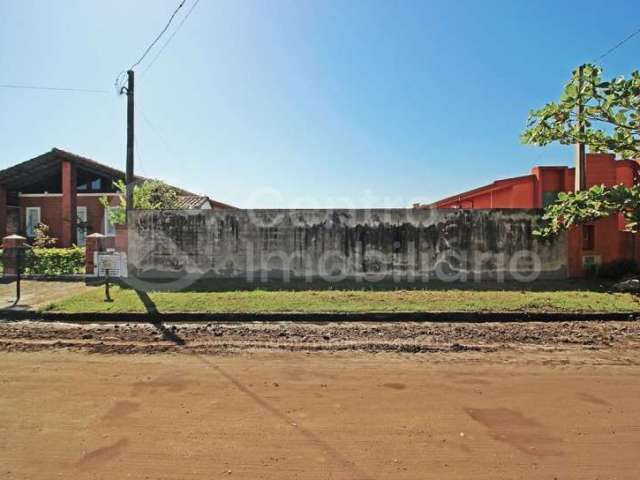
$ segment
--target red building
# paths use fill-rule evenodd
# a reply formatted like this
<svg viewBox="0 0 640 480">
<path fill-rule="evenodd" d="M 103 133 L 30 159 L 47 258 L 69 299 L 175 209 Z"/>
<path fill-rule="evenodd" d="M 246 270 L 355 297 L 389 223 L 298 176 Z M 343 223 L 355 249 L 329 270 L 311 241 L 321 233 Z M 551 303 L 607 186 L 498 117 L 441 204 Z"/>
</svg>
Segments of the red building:
<svg viewBox="0 0 640 480">
<path fill-rule="evenodd" d="M 58 239 L 57 246 L 64 247 L 75 245 L 82 246 L 87 235 L 93 233 L 101 233 L 107 236 L 106 246 L 114 246 L 115 228 L 109 221 L 104 209 L 99 200 L 103 196 L 111 197 L 111 205 L 118 205 L 118 195 L 112 183 L 125 177 L 123 172 L 88 158 L 55 148 L 47 153 L 0 171 L 0 238 L 15 233 L 33 239 L 35 227 L 41 222 L 50 228 L 50 235 Z M 197 195 L 175 187 L 178 191 L 182 209 L 234 208 L 215 201 L 206 196 Z"/>
<path fill-rule="evenodd" d="M 555 200 L 559 192 L 574 190 L 574 167 L 534 167 L 530 175 L 499 180 L 487 185 L 440 200 L 428 205 L 413 205 L 417 208 L 458 208 L 479 209 L 502 208 L 543 208 Z M 621 215 L 596 221 L 592 224 L 574 228 L 568 234 L 568 255 L 569 277 L 582 277 L 585 273 L 585 265 L 592 263 L 604 264 L 623 259 L 634 260 L 640 259 L 640 246 L 637 241 L 637 235 L 624 231 L 624 220 Z M 587 187 L 598 185 L 613 186 L 619 184 L 631 186 L 637 183 L 640 169 L 640 160 L 616 160 L 613 154 L 586 154 L 586 177 Z"/>
</svg>

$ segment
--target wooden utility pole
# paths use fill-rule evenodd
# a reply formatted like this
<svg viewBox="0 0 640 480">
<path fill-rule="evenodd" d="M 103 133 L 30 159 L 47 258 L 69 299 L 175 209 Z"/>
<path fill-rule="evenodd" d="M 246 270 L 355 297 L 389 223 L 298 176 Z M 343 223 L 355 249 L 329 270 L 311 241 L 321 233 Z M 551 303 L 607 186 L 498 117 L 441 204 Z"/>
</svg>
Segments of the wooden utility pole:
<svg viewBox="0 0 640 480">
<path fill-rule="evenodd" d="M 126 193 L 127 211 L 133 208 L 133 193 L 134 171 L 134 71 L 132 70 L 127 71 L 128 81 L 126 92 L 127 96 L 127 136 L 126 159 L 126 174 L 125 178 L 126 188 Z"/>
<path fill-rule="evenodd" d="M 585 149 L 584 143 L 578 142 L 576 145 L 576 156 L 575 179 L 575 192 L 587 189 L 586 188 L 586 172 Z M 578 70 L 578 89 L 577 120 L 580 134 L 584 134 L 585 128 L 583 119 L 582 90 L 583 66 L 581 65 Z"/>
</svg>

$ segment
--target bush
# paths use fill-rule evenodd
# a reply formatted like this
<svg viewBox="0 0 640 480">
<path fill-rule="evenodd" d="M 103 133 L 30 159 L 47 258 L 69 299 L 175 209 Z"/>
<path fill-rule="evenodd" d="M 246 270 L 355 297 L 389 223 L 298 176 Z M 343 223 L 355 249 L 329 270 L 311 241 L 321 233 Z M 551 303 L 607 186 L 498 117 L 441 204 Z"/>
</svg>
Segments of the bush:
<svg viewBox="0 0 640 480">
<path fill-rule="evenodd" d="M 639 270 L 639 266 L 637 262 L 633 260 L 617 260 L 601 265 L 597 270 L 597 276 L 601 278 L 610 279 L 615 279 L 623 277 L 630 274 L 636 274 Z"/>
<path fill-rule="evenodd" d="M 82 247 L 73 247 L 71 248 L 34 248 L 26 250 L 23 262 L 22 273 L 34 275 L 62 275 L 83 274 L 85 271 L 85 249 Z M 2 263 L 2 249 L 0 249 L 0 273 L 4 270 Z"/>
</svg>

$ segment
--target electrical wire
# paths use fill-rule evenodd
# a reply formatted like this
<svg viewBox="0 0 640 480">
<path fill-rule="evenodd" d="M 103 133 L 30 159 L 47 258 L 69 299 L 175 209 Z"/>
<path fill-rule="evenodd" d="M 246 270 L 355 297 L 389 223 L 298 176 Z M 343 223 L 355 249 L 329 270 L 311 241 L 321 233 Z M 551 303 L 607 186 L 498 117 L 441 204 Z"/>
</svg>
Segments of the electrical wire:
<svg viewBox="0 0 640 480">
<path fill-rule="evenodd" d="M 639 28 L 624 39 L 599 56 L 593 59 L 591 63 L 596 63 L 596 64 L 614 51 L 631 39 L 637 35 L 640 34 L 640 28 Z"/>
<path fill-rule="evenodd" d="M 136 167 L 138 171 L 143 170 L 142 166 L 143 166 L 144 162 L 143 158 L 141 154 L 141 149 L 139 143 L 138 137 L 136 135 L 134 138 L 134 149 L 136 161 Z"/>
<path fill-rule="evenodd" d="M 167 30 L 174 18 L 178 12 L 183 6 L 187 0 L 182 0 L 180 4 L 176 8 L 170 17 L 166 25 L 165 26 L 147 48 L 139 59 L 131 66 L 129 70 L 132 70 L 142 62 L 146 56 Z"/>
<path fill-rule="evenodd" d="M 141 106 L 138 102 L 137 108 L 143 120 L 149 128 L 158 138 L 164 146 L 166 151 L 171 155 L 173 155 L 173 150 L 167 142 L 163 136 L 150 120 Z"/>
<path fill-rule="evenodd" d="M 154 57 L 150 62 L 146 68 L 142 73 L 144 76 L 148 70 L 152 67 L 155 62 L 165 49 L 189 17 L 195 8 L 198 4 L 200 0 L 196 0 L 173 32 Z"/>
<path fill-rule="evenodd" d="M 50 91 L 72 92 L 89 93 L 112 93 L 107 90 L 93 89 L 71 88 L 56 87 L 40 86 L 27 85 L 11 84 L 0 84 L 0 88 L 15 89 L 43 90 Z"/>
</svg>

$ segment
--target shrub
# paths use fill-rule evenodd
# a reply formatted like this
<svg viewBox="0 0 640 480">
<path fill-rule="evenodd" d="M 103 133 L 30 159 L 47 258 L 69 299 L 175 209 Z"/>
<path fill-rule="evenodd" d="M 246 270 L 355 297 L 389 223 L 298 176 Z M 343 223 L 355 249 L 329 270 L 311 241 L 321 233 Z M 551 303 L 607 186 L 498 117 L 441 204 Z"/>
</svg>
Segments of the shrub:
<svg viewBox="0 0 640 480">
<path fill-rule="evenodd" d="M 85 249 L 80 247 L 73 247 L 71 248 L 34 248 L 26 251 L 25 256 L 23 273 L 28 274 L 53 275 L 62 275 L 79 274 L 84 273 L 85 265 Z"/>
<path fill-rule="evenodd" d="M 22 273 L 36 275 L 64 275 L 81 274 L 85 272 L 85 249 L 82 247 L 74 247 L 70 248 L 33 248 L 25 251 L 24 258 L 22 265 Z M 2 258 L 3 250 L 0 248 L 0 272 L 4 271 Z"/>
<path fill-rule="evenodd" d="M 50 248 L 54 247 L 58 239 L 50 236 L 50 229 L 48 225 L 39 222 L 35 229 L 35 237 L 33 243 L 33 247 L 44 248 Z"/>
</svg>

